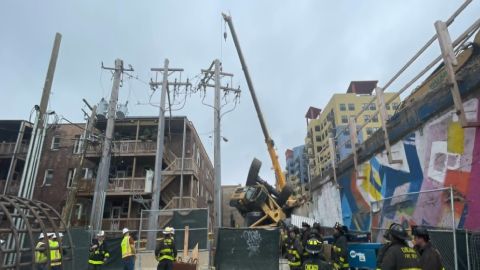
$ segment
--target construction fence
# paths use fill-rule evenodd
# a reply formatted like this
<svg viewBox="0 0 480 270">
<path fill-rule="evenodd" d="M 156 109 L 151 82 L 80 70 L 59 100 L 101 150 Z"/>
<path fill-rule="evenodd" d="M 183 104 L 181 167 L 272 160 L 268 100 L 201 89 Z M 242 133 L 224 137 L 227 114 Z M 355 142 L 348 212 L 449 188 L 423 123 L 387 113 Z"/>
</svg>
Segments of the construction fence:
<svg viewBox="0 0 480 270">
<path fill-rule="evenodd" d="M 399 195 L 371 202 L 371 236 L 372 242 L 384 242 L 384 235 L 392 223 L 400 223 L 407 231 L 411 232 L 411 226 L 416 225 L 422 225 L 429 229 L 431 241 L 441 254 L 444 266 L 447 270 L 472 269 L 480 269 L 480 233 L 471 232 L 461 229 L 457 229 L 461 221 L 462 212 L 465 206 L 465 202 L 454 188 L 449 187 L 427 191 L 416 192 Z"/>
<path fill-rule="evenodd" d="M 148 233 L 153 231 L 157 237 L 157 240 L 163 236 L 162 232 L 165 227 L 173 227 L 175 231 L 174 241 L 176 246 L 179 251 L 183 251 L 184 247 L 184 240 L 185 232 L 188 226 L 188 249 L 193 249 L 198 243 L 198 250 L 209 250 L 208 234 L 209 230 L 209 212 L 207 208 L 202 208 L 200 209 L 174 209 L 151 211 L 153 210 L 142 210 L 140 226 L 138 233 L 139 241 L 137 241 L 137 249 L 140 250 L 146 249 Z M 156 220 L 157 227 L 153 230 L 149 230 L 149 218 L 153 215 Z"/>
</svg>

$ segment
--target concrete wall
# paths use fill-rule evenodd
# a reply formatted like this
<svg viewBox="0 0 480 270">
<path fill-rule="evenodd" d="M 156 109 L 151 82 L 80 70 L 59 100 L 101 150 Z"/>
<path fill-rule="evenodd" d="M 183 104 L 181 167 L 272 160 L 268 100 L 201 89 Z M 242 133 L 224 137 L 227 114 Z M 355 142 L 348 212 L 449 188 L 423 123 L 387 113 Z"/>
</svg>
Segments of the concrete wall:
<svg viewBox="0 0 480 270">
<path fill-rule="evenodd" d="M 331 209 L 340 209 L 344 224 L 355 230 L 370 230 L 370 202 L 405 193 L 424 191 L 446 187 L 453 186 L 455 190 L 455 222 L 457 227 L 477 230 L 480 229 L 480 155 L 480 132 L 475 128 L 462 128 L 453 109 L 436 116 L 392 146 L 394 158 L 402 160 L 402 164 L 389 164 L 385 152 L 374 155 L 367 161 L 362 163 L 359 168 L 359 177 L 357 178 L 352 167 L 338 175 L 338 182 L 341 188 L 337 190 L 331 182 L 324 185 L 312 195 L 317 206 L 312 211 L 313 216 L 318 219 L 325 225 L 331 226 L 338 217 L 338 212 Z M 449 197 L 438 193 L 432 193 L 412 196 L 405 200 L 400 207 L 379 221 L 381 227 L 385 227 L 392 222 L 398 222 L 439 227 L 446 227 L 451 226 L 451 214 Z M 464 107 L 469 121 L 479 121 L 479 98 L 472 98 L 464 102 Z"/>
</svg>

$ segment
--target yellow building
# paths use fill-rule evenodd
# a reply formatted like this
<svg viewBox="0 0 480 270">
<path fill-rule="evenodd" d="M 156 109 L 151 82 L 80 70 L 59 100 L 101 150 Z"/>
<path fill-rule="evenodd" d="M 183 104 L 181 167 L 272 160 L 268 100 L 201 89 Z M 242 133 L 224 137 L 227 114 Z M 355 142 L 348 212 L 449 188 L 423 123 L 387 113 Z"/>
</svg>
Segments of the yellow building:
<svg viewBox="0 0 480 270">
<path fill-rule="evenodd" d="M 376 102 L 368 105 L 374 96 L 373 93 L 378 81 L 352 81 L 346 94 L 334 94 L 323 110 L 314 118 L 308 118 L 307 122 L 308 128 L 307 135 L 305 142 L 309 156 L 311 176 L 316 176 L 320 175 L 331 167 L 331 163 L 328 139 L 335 138 L 336 160 L 340 161 L 347 157 L 351 152 L 350 132 L 348 128 L 349 117 L 354 117 L 360 113 L 364 107 L 366 109 L 357 120 L 357 127 L 362 127 L 366 122 L 370 122 L 358 134 L 359 143 L 365 140 L 381 127 L 379 115 L 374 116 L 377 110 Z M 386 105 L 387 113 L 390 118 L 393 115 L 400 104 L 400 98 L 397 97 L 394 101 Z M 385 95 L 385 101 L 389 100 L 396 94 L 388 91 Z"/>
</svg>

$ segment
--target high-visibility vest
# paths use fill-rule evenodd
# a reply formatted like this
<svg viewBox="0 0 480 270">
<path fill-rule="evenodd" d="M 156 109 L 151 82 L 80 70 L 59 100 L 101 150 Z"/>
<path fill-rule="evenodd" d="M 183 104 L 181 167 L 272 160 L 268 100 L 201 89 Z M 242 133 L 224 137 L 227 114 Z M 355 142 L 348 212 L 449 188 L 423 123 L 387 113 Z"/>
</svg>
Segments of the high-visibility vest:
<svg viewBox="0 0 480 270">
<path fill-rule="evenodd" d="M 173 239 L 165 239 L 161 241 L 163 241 L 163 245 L 162 245 L 157 258 L 157 261 L 167 260 L 174 261 L 175 259 L 173 241 Z"/>
<path fill-rule="evenodd" d="M 301 266 L 301 257 L 297 250 L 292 246 L 290 246 L 287 250 L 288 253 L 294 256 L 293 257 L 288 260 L 288 265 L 292 267 L 297 267 Z"/>
<path fill-rule="evenodd" d="M 134 254 L 134 251 L 131 246 L 130 243 L 130 236 L 124 236 L 122 240 L 121 245 L 122 258 L 123 258 L 135 255 Z"/>
<path fill-rule="evenodd" d="M 59 244 L 57 241 L 49 240 L 50 254 L 50 261 L 51 261 L 50 265 L 53 266 L 57 266 L 62 264 L 61 260 L 62 258 L 59 248 Z"/>
<path fill-rule="evenodd" d="M 90 252 L 89 257 L 88 263 L 94 265 L 103 265 L 104 263 L 104 259 L 110 257 L 110 255 L 106 249 L 105 248 L 104 242 L 101 243 L 97 241 L 97 242 L 93 244 L 97 244 L 97 248 L 96 248 Z"/>
<path fill-rule="evenodd" d="M 48 259 L 48 258 L 45 251 L 37 251 L 39 250 L 35 251 L 35 262 L 38 263 L 46 263 Z M 37 243 L 36 248 L 37 249 L 41 248 L 45 243 L 41 241 Z"/>
</svg>

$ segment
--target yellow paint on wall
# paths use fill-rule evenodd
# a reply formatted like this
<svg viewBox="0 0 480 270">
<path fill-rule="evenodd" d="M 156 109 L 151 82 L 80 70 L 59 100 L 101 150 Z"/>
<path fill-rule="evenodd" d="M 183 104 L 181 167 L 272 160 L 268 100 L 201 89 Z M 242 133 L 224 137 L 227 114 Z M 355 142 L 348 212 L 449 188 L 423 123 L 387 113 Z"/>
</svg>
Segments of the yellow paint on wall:
<svg viewBox="0 0 480 270">
<path fill-rule="evenodd" d="M 451 153 L 462 154 L 464 153 L 464 130 L 461 125 L 460 122 L 451 122 L 448 127 L 447 149 L 447 151 Z"/>
</svg>

